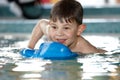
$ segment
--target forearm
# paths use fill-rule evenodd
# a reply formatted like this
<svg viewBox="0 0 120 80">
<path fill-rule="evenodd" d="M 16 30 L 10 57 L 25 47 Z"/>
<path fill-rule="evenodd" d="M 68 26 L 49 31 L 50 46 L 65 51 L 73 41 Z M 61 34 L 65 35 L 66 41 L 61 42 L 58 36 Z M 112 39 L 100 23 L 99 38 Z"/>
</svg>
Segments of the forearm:
<svg viewBox="0 0 120 80">
<path fill-rule="evenodd" d="M 30 40 L 28 44 L 28 48 L 34 49 L 35 46 L 39 39 L 42 37 L 43 33 L 40 27 L 40 23 L 38 23 L 34 28 L 32 32 L 32 34 Z"/>
</svg>

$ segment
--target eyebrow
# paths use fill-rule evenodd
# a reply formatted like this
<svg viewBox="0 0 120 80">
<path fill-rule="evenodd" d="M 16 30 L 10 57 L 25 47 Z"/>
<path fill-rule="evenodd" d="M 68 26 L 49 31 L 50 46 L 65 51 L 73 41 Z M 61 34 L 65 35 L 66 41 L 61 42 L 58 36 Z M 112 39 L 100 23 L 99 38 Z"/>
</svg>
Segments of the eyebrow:
<svg viewBox="0 0 120 80">
<path fill-rule="evenodd" d="M 70 23 L 66 23 L 66 22 L 62 24 L 65 26 L 71 26 L 71 24 Z M 52 22 L 48 23 L 51 25 L 58 25 L 56 23 Z"/>
</svg>

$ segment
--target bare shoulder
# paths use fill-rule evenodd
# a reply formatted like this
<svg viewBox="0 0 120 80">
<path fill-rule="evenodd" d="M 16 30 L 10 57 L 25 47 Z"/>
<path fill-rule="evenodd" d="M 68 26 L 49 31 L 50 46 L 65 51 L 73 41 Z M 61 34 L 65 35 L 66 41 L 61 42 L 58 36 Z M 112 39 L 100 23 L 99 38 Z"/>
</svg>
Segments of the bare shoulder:
<svg viewBox="0 0 120 80">
<path fill-rule="evenodd" d="M 48 24 L 49 22 L 49 20 L 47 19 L 41 19 L 37 22 L 40 24 Z"/>
<path fill-rule="evenodd" d="M 98 53 L 104 53 L 108 51 L 101 49 L 99 49 L 98 47 Z"/>
<path fill-rule="evenodd" d="M 49 23 L 49 20 L 47 19 L 40 19 L 38 22 L 38 24 L 40 28 L 41 31 L 42 29 L 42 31 L 46 36 L 47 32 L 47 28 Z"/>
<path fill-rule="evenodd" d="M 78 42 L 80 44 L 77 45 L 79 52 L 87 54 L 92 53 L 105 53 L 106 51 L 102 49 L 100 49 L 96 47 L 86 40 L 84 37 L 81 36 L 77 39 L 79 39 Z"/>
</svg>

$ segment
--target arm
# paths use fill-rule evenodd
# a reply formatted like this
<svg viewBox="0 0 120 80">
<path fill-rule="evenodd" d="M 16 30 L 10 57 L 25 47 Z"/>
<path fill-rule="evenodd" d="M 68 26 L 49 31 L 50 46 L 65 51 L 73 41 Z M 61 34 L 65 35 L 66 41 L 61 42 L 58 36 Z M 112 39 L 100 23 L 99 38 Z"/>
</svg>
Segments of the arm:
<svg viewBox="0 0 120 80">
<path fill-rule="evenodd" d="M 48 24 L 49 20 L 43 19 L 41 19 L 36 25 L 33 30 L 32 33 L 31 38 L 28 44 L 28 48 L 34 49 L 35 46 L 38 41 L 46 32 L 45 29 L 46 31 L 46 27 Z"/>
</svg>

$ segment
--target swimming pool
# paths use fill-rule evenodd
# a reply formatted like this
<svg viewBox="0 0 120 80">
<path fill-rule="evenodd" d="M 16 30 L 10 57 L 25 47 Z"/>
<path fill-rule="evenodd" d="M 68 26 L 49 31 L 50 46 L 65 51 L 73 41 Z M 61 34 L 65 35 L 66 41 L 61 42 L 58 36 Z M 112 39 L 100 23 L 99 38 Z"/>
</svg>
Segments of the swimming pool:
<svg viewBox="0 0 120 80">
<path fill-rule="evenodd" d="M 80 55 L 77 59 L 71 60 L 66 60 L 54 61 L 38 59 L 26 59 L 22 58 L 19 54 L 19 49 L 25 47 L 28 41 L 30 35 L 28 34 L 24 35 L 20 34 L 4 34 L 4 36 L 3 37 L 1 33 L 0 38 L 0 76 L 1 80 L 119 80 L 120 78 L 120 49 L 119 51 L 120 43 L 120 35 L 118 34 L 112 34 L 108 36 L 107 34 L 99 34 L 95 35 L 89 34 L 84 34 L 85 38 L 87 38 L 90 42 L 98 47 L 104 48 L 105 49 L 112 52 L 109 52 L 105 54 L 98 54 Z M 99 39 L 99 43 L 98 41 Z"/>
<path fill-rule="evenodd" d="M 5 32 L 0 33 L 0 80 L 119 80 L 120 78 L 120 34 L 118 33 L 86 33 L 82 35 L 94 45 L 101 48 L 108 50 L 109 52 L 102 54 L 96 53 L 98 54 L 91 54 L 85 55 L 81 54 L 77 59 L 69 60 L 56 60 L 50 61 L 52 60 L 33 59 L 28 59 L 22 58 L 22 57 L 19 53 L 20 48 L 23 48 L 27 46 L 28 41 L 30 37 L 30 33 L 25 33 L 15 32 L 15 34 L 12 30 L 13 33 L 9 32 L 10 33 L 3 33 Z M 42 42 L 42 40 L 39 41 Z M 36 44 L 39 45 L 39 44 L 40 43 Z"/>
</svg>

